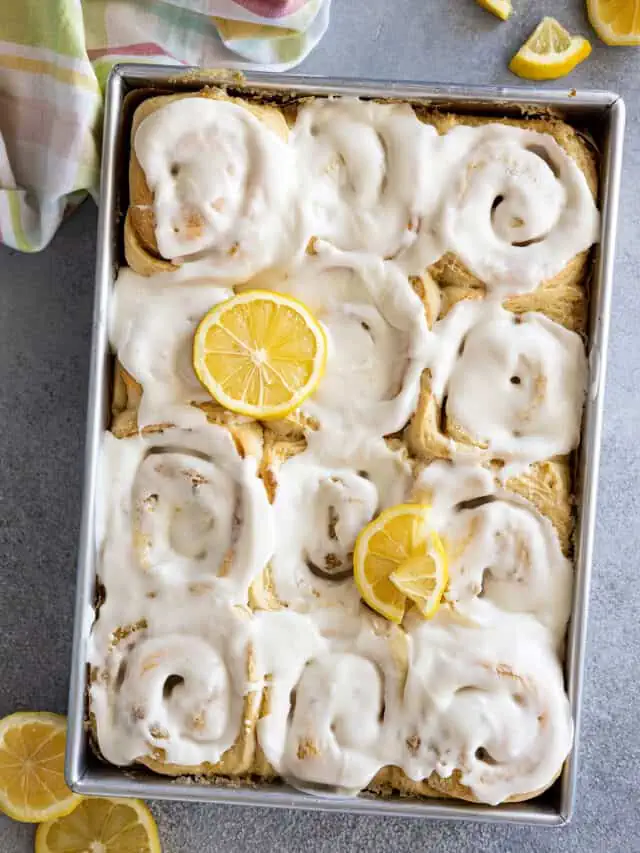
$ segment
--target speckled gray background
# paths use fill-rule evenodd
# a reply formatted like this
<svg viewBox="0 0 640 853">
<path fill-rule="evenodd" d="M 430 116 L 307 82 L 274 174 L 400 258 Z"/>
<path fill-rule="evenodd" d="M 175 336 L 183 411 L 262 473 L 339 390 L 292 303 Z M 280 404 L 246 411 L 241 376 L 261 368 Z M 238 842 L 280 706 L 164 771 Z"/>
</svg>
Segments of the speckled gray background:
<svg viewBox="0 0 640 853">
<path fill-rule="evenodd" d="M 571 826 L 560 830 L 484 826 L 189 805 L 153 805 L 166 853 L 238 853 L 248 851 L 432 851 L 458 853 L 492 850 L 501 853 L 557 851 L 632 853 L 640 852 L 640 480 L 640 242 L 640 122 L 640 49 L 605 48 L 596 41 L 591 58 L 568 79 L 577 87 L 608 88 L 622 93 L 628 104 L 628 120 L 620 229 L 613 310 L 596 547 L 577 813 Z M 95 207 L 89 201 L 64 225 L 48 251 L 29 257 L 0 248 L 0 716 L 22 707 L 65 711 L 71 636 L 75 553 L 78 527 L 94 257 Z M 554 14 L 576 31 L 589 33 L 581 0 L 513 1 L 520 10 L 508 24 L 499 22 L 467 0 L 334 0 L 331 32 L 300 70 L 320 74 L 406 78 L 445 82 L 514 84 L 505 62 L 543 14 Z M 31 852 L 33 830 L 0 816 L 0 853 Z"/>
</svg>

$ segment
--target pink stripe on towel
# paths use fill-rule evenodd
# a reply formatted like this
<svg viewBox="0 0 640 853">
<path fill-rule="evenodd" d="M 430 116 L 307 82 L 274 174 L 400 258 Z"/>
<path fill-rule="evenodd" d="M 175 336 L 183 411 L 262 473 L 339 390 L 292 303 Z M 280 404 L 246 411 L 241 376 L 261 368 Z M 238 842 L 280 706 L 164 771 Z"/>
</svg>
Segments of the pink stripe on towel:
<svg viewBox="0 0 640 853">
<path fill-rule="evenodd" d="M 276 18 L 285 16 L 293 13 L 303 6 L 306 0 L 234 0 L 234 2 L 255 14 L 268 18 Z"/>
</svg>

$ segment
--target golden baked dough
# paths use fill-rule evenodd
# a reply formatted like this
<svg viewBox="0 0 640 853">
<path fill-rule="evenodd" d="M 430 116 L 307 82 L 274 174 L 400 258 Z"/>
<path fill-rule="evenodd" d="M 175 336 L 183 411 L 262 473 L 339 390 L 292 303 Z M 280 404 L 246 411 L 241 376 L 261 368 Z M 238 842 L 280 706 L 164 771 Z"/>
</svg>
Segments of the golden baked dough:
<svg viewBox="0 0 640 853">
<path fill-rule="evenodd" d="M 551 521 L 558 535 L 564 554 L 569 555 L 571 551 L 574 522 L 574 504 L 571 485 L 571 457 L 548 460 L 533 464 L 528 471 L 506 480 L 506 488 L 527 499 L 544 515 Z"/>
<path fill-rule="evenodd" d="M 142 387 L 125 369 L 116 359 L 114 370 L 111 431 L 118 439 L 137 435 L 139 431 L 137 417 L 143 391 Z M 212 400 L 191 404 L 205 413 L 209 423 L 225 426 L 232 436 L 241 457 L 252 456 L 258 460 L 262 460 L 263 430 L 259 423 L 240 415 L 233 413 Z M 143 427 L 142 434 L 149 434 L 173 427 L 172 423 L 161 423 Z"/>
<path fill-rule="evenodd" d="M 513 296 L 503 301 L 503 306 L 517 315 L 532 311 L 541 313 L 572 331 L 584 332 L 586 327 L 588 296 L 585 282 L 589 274 L 591 262 L 588 253 L 582 253 L 574 258 L 558 275 L 542 284 L 532 292 Z M 446 254 L 429 269 L 441 288 L 441 305 L 438 319 L 442 319 L 459 302 L 466 299 L 479 300 L 485 298 L 485 287 L 451 254 Z"/>
<path fill-rule="evenodd" d="M 401 768 L 395 767 L 386 767 L 379 772 L 366 789 L 382 797 L 390 797 L 394 796 L 448 799 L 458 799 L 473 803 L 481 802 L 473 795 L 470 789 L 461 782 L 461 772 L 455 769 L 450 777 L 444 778 L 434 772 L 426 779 L 416 782 L 408 778 Z M 510 797 L 504 802 L 515 803 L 530 800 L 538 796 L 554 784 L 560 774 L 561 768 L 555 777 L 551 780 L 549 784 L 538 790 L 521 795 Z"/>
</svg>

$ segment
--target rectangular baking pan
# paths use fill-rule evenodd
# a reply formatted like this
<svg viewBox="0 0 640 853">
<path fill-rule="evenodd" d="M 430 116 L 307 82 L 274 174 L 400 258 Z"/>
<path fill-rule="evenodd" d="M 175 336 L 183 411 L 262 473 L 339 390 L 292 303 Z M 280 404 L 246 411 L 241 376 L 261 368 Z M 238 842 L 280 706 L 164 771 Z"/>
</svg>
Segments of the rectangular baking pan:
<svg viewBox="0 0 640 853">
<path fill-rule="evenodd" d="M 589 592 L 592 558 L 606 362 L 625 113 L 623 100 L 609 92 L 451 86 L 386 81 L 348 80 L 251 73 L 242 78 L 231 73 L 151 65 L 122 64 L 113 69 L 106 90 L 97 253 L 86 442 L 83 512 L 79 549 L 66 763 L 66 779 L 73 790 L 84 795 L 122 796 L 279 807 L 387 815 L 472 820 L 557 826 L 570 821 L 575 801 Z M 314 95 L 334 94 L 407 100 L 457 112 L 490 116 L 557 115 L 588 134 L 599 151 L 602 227 L 591 284 L 588 347 L 590 375 L 577 477 L 578 508 L 573 609 L 569 628 L 565 673 L 575 727 L 575 745 L 558 781 L 545 793 L 530 802 L 492 807 L 452 800 L 358 797 L 317 798 L 281 784 L 234 785 L 165 778 L 142 768 L 119 769 L 100 762 L 90 748 L 85 722 L 88 675 L 86 648 L 93 618 L 96 554 L 97 467 L 103 434 L 109 422 L 112 357 L 109 350 L 107 323 L 113 280 L 122 258 L 122 216 L 128 200 L 127 178 L 131 116 L 136 105 L 154 89 L 158 93 L 193 90 L 223 81 L 259 94 L 266 99 L 281 97 L 283 93 Z"/>
</svg>

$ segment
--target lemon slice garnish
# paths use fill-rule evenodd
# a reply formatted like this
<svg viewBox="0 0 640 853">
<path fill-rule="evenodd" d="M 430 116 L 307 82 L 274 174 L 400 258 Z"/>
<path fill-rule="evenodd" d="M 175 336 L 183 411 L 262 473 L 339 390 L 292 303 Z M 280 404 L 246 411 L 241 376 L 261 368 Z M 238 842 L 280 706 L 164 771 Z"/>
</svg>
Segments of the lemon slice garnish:
<svg viewBox="0 0 640 853">
<path fill-rule="evenodd" d="M 513 11 L 512 7 L 511 0 L 475 0 L 479 5 L 499 18 L 504 21 L 508 19 Z"/>
<path fill-rule="evenodd" d="M 591 44 L 582 36 L 573 36 L 553 18 L 545 17 L 511 61 L 509 67 L 514 74 L 526 79 L 537 80 L 556 79 L 569 73 L 591 53 Z"/>
<path fill-rule="evenodd" d="M 439 536 L 429 525 L 429 506 L 418 504 L 402 504 L 384 511 L 360 532 L 354 550 L 354 579 L 362 597 L 367 604 L 390 621 L 400 623 L 404 615 L 408 599 L 412 600 L 421 614 L 426 618 L 433 616 L 438 609 L 448 578 L 446 554 Z"/>
<path fill-rule="evenodd" d="M 64 759 L 66 736 L 66 719 L 56 714 L 41 712 L 19 712 L 0 720 L 0 809 L 19 822 L 39 822 L 69 814 L 82 799 L 67 787 L 64 778 Z"/>
<path fill-rule="evenodd" d="M 640 45 L 640 0 L 587 0 L 587 7 L 589 20 L 597 34 L 604 42 L 610 45 Z"/>
<path fill-rule="evenodd" d="M 440 538 L 435 532 L 431 532 L 429 538 L 430 549 L 422 555 L 412 557 L 404 563 L 390 575 L 391 582 L 413 602 L 420 613 L 425 618 L 431 618 L 439 608 L 448 579 L 447 561 Z"/>
<path fill-rule="evenodd" d="M 69 815 L 38 826 L 35 842 L 35 853 L 77 853 L 81 851 L 99 851 L 103 853 L 162 853 L 156 824 L 151 812 L 141 800 L 91 798 L 85 800 Z"/>
<path fill-rule="evenodd" d="M 306 307 L 295 299 L 271 291 L 254 290 L 245 292 L 212 308 L 201 322 L 195 334 L 193 350 L 193 365 L 199 380 L 218 402 L 232 411 L 258 419 L 268 420 L 282 417 L 297 408 L 316 388 L 325 370 L 327 346 L 324 331 Z"/>
</svg>

